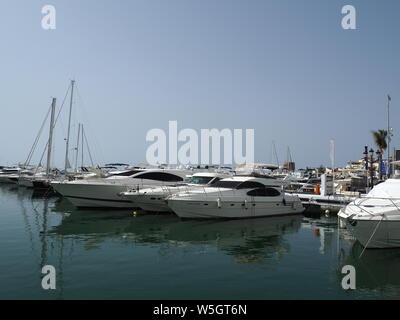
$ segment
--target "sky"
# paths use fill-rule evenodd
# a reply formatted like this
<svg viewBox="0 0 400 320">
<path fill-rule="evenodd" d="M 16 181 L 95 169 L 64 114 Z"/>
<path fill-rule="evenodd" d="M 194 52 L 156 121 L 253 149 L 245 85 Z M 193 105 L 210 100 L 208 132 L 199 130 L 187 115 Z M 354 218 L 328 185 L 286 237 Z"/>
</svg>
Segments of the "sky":
<svg viewBox="0 0 400 320">
<path fill-rule="evenodd" d="M 400 147 L 400 46 L 398 42 L 400 2 L 396 0 L 250 0 L 46 0 L 2 0 L 0 4 L 0 35 L 1 39 L 0 74 L 1 97 L 0 102 L 0 166 L 24 162 L 54 96 L 60 108 L 71 79 L 76 79 L 71 144 L 76 145 L 77 122 L 83 122 L 95 163 L 122 162 L 136 164 L 145 160 L 146 151 L 151 143 L 145 140 L 147 132 L 152 128 L 168 129 L 168 121 L 177 120 L 179 129 L 235 128 L 255 130 L 255 162 L 275 162 L 271 145 L 275 143 L 280 164 L 285 160 L 288 146 L 297 167 L 330 165 L 329 140 L 335 139 L 335 161 L 337 165 L 361 158 L 365 145 L 374 147 L 371 131 L 387 127 L 387 94 L 392 95 L 391 124 L 394 133 L 392 146 Z M 63 167 L 68 105 L 68 99 L 55 129 L 55 165 Z M 357 9 L 357 30 L 344 30 L 341 25 L 343 6 L 351 4 Z M 44 30 L 41 25 L 43 5 L 53 5 L 56 9 L 56 30 Z M 41 157 L 48 132 L 47 125 L 33 159 L 36 164 Z"/>
</svg>

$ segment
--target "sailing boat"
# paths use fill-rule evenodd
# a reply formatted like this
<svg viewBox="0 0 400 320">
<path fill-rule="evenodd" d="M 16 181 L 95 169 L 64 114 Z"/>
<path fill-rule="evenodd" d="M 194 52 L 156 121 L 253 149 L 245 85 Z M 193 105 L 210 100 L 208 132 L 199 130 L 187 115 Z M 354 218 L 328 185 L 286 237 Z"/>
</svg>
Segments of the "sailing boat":
<svg viewBox="0 0 400 320">
<path fill-rule="evenodd" d="M 56 102 L 56 98 L 52 99 L 50 122 L 49 137 L 47 144 L 47 160 L 46 173 L 44 177 L 45 178 L 36 179 L 32 180 L 33 187 L 34 189 L 47 190 L 50 188 L 50 183 L 52 171 L 51 169 L 52 151 L 53 139 L 53 135 L 55 123 L 55 114 Z"/>
</svg>

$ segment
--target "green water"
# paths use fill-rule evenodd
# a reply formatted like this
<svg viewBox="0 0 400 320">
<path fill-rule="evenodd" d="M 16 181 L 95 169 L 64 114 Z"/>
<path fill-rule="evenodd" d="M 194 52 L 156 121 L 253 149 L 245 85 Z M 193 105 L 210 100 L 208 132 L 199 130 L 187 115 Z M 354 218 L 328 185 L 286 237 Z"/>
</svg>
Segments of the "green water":
<svg viewBox="0 0 400 320">
<path fill-rule="evenodd" d="M 75 210 L 69 202 L 56 197 L 47 199 L 34 195 L 32 191 L 11 185 L 0 185 L 0 299 L 372 299 L 394 299 L 400 296 L 400 250 L 380 250 L 368 251 L 359 259 L 362 247 L 343 232 L 338 236 L 336 218 L 315 220 L 297 216 L 262 219 L 225 221 L 183 221 L 172 215 L 145 215 L 133 216 L 130 210 L 102 211 Z M 341 286 L 341 267 L 349 264 L 355 266 L 357 290 L 344 291 Z M 41 288 L 42 265 L 53 265 L 56 269 L 57 290 L 45 290 Z"/>
</svg>

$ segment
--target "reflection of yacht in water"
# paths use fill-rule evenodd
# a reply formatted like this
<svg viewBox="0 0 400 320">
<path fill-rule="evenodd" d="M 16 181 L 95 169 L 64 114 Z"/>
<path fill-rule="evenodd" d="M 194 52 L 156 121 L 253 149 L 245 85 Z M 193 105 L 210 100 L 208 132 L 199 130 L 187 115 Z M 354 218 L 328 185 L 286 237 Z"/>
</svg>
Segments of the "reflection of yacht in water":
<svg viewBox="0 0 400 320">
<path fill-rule="evenodd" d="M 338 274 L 341 280 L 342 279 L 341 268 L 344 265 L 351 265 L 355 267 L 356 273 L 356 283 L 357 289 L 379 290 L 379 292 L 384 294 L 387 298 L 394 299 L 400 299 L 400 273 L 398 272 L 400 268 L 400 249 L 396 248 L 381 250 L 366 250 L 363 252 L 364 247 L 358 242 L 354 242 L 350 249 L 346 251 L 342 248 L 341 255 L 341 263 L 340 270 L 338 270 Z M 362 257 L 360 258 L 361 253 L 362 253 Z"/>
<path fill-rule="evenodd" d="M 93 214 L 82 213 L 77 210 L 64 217 L 60 225 L 48 231 L 48 235 L 54 234 L 72 237 L 76 236 L 79 241 L 85 241 L 89 244 L 95 242 L 96 244 L 108 238 L 119 238 L 123 241 L 130 241 L 134 243 L 153 244 L 157 243 L 172 247 L 210 246 L 234 256 L 236 263 L 259 263 L 273 256 L 279 257 L 290 250 L 290 246 L 284 239 L 284 234 L 297 232 L 301 227 L 302 216 L 295 215 L 282 217 L 264 218 L 253 220 L 211 221 L 182 221 L 173 215 L 146 215 L 133 217 L 127 212 L 103 212 L 93 211 Z M 53 210 L 65 212 L 72 208 L 65 201 L 61 201 Z"/>
</svg>

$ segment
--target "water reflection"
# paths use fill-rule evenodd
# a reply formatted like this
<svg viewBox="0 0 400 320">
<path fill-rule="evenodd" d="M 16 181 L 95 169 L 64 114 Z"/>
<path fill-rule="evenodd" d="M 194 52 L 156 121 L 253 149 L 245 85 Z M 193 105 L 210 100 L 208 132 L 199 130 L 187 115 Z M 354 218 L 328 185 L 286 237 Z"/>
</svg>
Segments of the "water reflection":
<svg viewBox="0 0 400 320">
<path fill-rule="evenodd" d="M 355 240 L 348 250 L 344 248 L 341 249 L 341 265 L 353 265 L 356 270 L 356 281 L 357 289 L 366 289 L 379 291 L 386 296 L 392 298 L 400 298 L 400 249 L 369 249 L 364 251 L 361 257 L 360 256 L 363 250 L 363 246 Z"/>
<path fill-rule="evenodd" d="M 100 243 L 110 238 L 115 238 L 125 242 L 132 242 L 146 245 L 157 244 L 175 247 L 194 246 L 198 245 L 209 246 L 234 257 L 235 263 L 263 263 L 270 257 L 279 259 L 290 250 L 290 244 L 283 238 L 284 234 L 297 232 L 301 226 L 302 217 L 297 215 L 284 217 L 242 220 L 218 221 L 195 221 L 191 220 L 183 221 L 173 215 L 152 215 L 144 214 L 134 217 L 130 211 L 75 211 L 68 201 L 62 200 L 53 207 L 54 212 L 63 213 L 63 218 L 60 224 L 47 232 L 47 236 L 56 235 L 72 237 L 85 242 L 85 248 L 89 250 L 99 248 Z"/>
<path fill-rule="evenodd" d="M 400 249 L 376 250 L 366 250 L 361 258 L 362 246 L 344 233 L 338 238 L 336 218 L 309 219 L 298 216 L 244 220 L 216 221 L 183 221 L 173 215 L 145 215 L 133 216 L 130 210 L 109 211 L 93 210 L 76 210 L 69 202 L 60 198 L 35 194 L 30 190 L 13 186 L 2 186 L 0 196 L 3 222 L 10 227 L 23 224 L 24 244 L 32 253 L 32 263 L 29 268 L 34 269 L 37 277 L 33 286 L 39 287 L 41 279 L 41 267 L 46 264 L 55 265 L 57 272 L 57 293 L 48 293 L 51 297 L 63 299 L 64 295 L 64 287 L 68 289 L 68 280 L 77 275 L 78 261 L 89 261 L 111 257 L 128 264 L 135 260 L 125 253 L 132 252 L 134 257 L 135 248 L 140 245 L 140 252 L 145 253 L 144 259 L 151 261 L 151 254 L 159 255 L 166 265 L 173 265 L 173 259 L 188 255 L 188 262 L 198 258 L 193 254 L 208 254 L 211 260 L 200 258 L 203 263 L 210 261 L 214 262 L 216 253 L 219 257 L 229 257 L 228 263 L 234 266 L 230 272 L 234 272 L 238 264 L 267 265 L 254 268 L 258 272 L 279 272 L 283 284 L 287 276 L 298 276 L 297 267 L 314 268 L 317 274 L 313 280 L 324 284 L 320 287 L 340 289 L 334 293 L 338 298 L 347 297 L 349 293 L 342 290 L 340 284 L 343 277 L 341 270 L 342 265 L 353 265 L 356 269 L 356 280 L 357 290 L 352 293 L 356 297 L 375 297 L 400 298 L 400 276 L 397 271 L 400 267 Z M 276 261 L 283 268 L 270 268 Z M 147 265 L 145 260 L 143 266 Z"/>
</svg>

